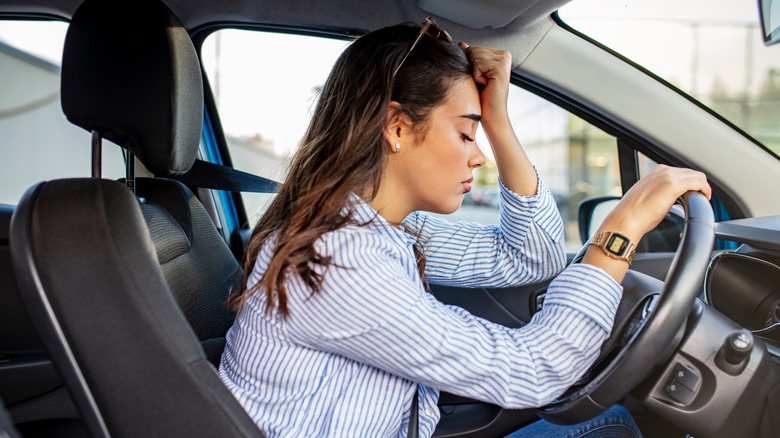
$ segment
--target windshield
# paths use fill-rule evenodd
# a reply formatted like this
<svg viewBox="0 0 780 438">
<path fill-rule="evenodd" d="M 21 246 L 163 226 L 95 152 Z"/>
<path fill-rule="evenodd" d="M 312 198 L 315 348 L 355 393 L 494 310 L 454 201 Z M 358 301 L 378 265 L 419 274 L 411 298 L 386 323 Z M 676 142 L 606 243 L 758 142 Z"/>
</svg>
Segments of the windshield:
<svg viewBox="0 0 780 438">
<path fill-rule="evenodd" d="M 765 48 L 758 19 L 757 2 L 753 0 L 716 0 L 700 1 L 652 0 L 574 0 L 559 10 L 559 16 L 566 24 L 621 54 L 677 87 L 713 110 L 763 144 L 776 155 L 780 155 L 780 44 Z"/>
</svg>

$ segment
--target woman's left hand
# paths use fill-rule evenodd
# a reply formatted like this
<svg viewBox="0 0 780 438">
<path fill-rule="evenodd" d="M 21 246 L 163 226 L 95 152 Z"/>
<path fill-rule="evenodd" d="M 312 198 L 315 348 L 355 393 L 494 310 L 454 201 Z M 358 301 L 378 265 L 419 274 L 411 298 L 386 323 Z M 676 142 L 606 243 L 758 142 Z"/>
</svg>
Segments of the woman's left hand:
<svg viewBox="0 0 780 438">
<path fill-rule="evenodd" d="M 459 45 L 471 60 L 473 67 L 472 75 L 475 82 L 484 86 L 480 94 L 481 114 L 481 123 L 490 142 L 502 181 L 509 189 L 523 196 L 531 196 L 536 194 L 538 181 L 535 170 L 520 144 L 510 122 L 507 106 L 510 76 L 512 65 L 512 57 L 509 52 L 493 48 L 481 47 L 472 47 L 460 41 Z"/>
<path fill-rule="evenodd" d="M 509 52 L 493 48 L 483 47 L 472 47 L 461 41 L 459 45 L 466 53 L 473 65 L 473 77 L 475 82 L 484 86 L 481 95 L 482 120 L 486 130 L 490 130 L 490 125 L 494 123 L 508 123 L 507 105 L 509 82 L 512 63 L 512 58 Z"/>
</svg>

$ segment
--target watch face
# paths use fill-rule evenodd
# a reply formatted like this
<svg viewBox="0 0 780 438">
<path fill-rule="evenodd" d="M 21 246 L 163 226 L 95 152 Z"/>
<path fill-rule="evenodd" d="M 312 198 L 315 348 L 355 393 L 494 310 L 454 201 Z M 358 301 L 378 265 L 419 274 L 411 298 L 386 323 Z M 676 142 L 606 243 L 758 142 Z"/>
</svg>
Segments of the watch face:
<svg viewBox="0 0 780 438">
<path fill-rule="evenodd" d="M 605 249 L 616 256 L 623 256 L 630 240 L 621 235 L 616 233 L 613 233 L 608 240 L 606 246 L 605 244 Z"/>
</svg>

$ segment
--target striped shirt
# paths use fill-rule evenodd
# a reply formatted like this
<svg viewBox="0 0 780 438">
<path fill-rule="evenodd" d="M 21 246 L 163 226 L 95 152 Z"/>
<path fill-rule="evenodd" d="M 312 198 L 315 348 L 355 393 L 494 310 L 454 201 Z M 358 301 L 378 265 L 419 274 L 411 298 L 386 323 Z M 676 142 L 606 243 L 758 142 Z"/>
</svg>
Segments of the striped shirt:
<svg viewBox="0 0 780 438">
<path fill-rule="evenodd" d="M 365 226 L 351 225 L 324 235 L 314 245 L 320 254 L 332 257 L 332 265 L 317 272 L 325 274 L 321 292 L 313 294 L 298 276 L 291 273 L 286 280 L 289 314 L 284 320 L 277 311 L 265 312 L 266 296 L 261 290 L 241 307 L 229 332 L 220 368 L 221 378 L 267 437 L 406 437 L 412 399 L 419 387 L 419 436 L 431 437 L 440 415 L 437 405 L 439 390 L 511 408 L 536 407 L 548 403 L 573 383 L 597 357 L 601 342 L 608 336 L 622 291 L 619 285 L 599 268 L 582 264 L 569 267 L 550 284 L 543 309 L 523 328 L 512 329 L 481 319 L 458 307 L 443 304 L 425 290 L 417 271 L 413 250 L 416 238 L 383 220 L 369 205 L 360 201 L 353 208 L 353 220 Z M 404 226 L 418 234 L 427 258 L 426 275 L 430 283 L 480 287 L 500 287 L 540 282 L 560 272 L 565 264 L 562 224 L 550 191 L 540 182 L 536 196 L 520 196 L 501 186 L 500 225 L 488 226 L 462 222 L 453 224 L 416 212 L 405 219 Z M 273 240 L 261 249 L 249 281 L 250 286 L 260 280 L 272 254 Z"/>
</svg>

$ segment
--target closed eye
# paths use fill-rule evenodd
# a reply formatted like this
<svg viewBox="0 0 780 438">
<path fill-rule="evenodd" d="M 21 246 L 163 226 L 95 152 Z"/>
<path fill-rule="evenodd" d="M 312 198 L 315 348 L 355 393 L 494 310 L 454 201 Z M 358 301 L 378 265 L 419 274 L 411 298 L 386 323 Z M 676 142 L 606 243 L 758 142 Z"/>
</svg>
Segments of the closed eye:
<svg viewBox="0 0 780 438">
<path fill-rule="evenodd" d="M 471 142 L 475 142 L 473 141 L 475 140 L 466 134 L 462 134 L 462 138 L 467 141 Z"/>
</svg>

